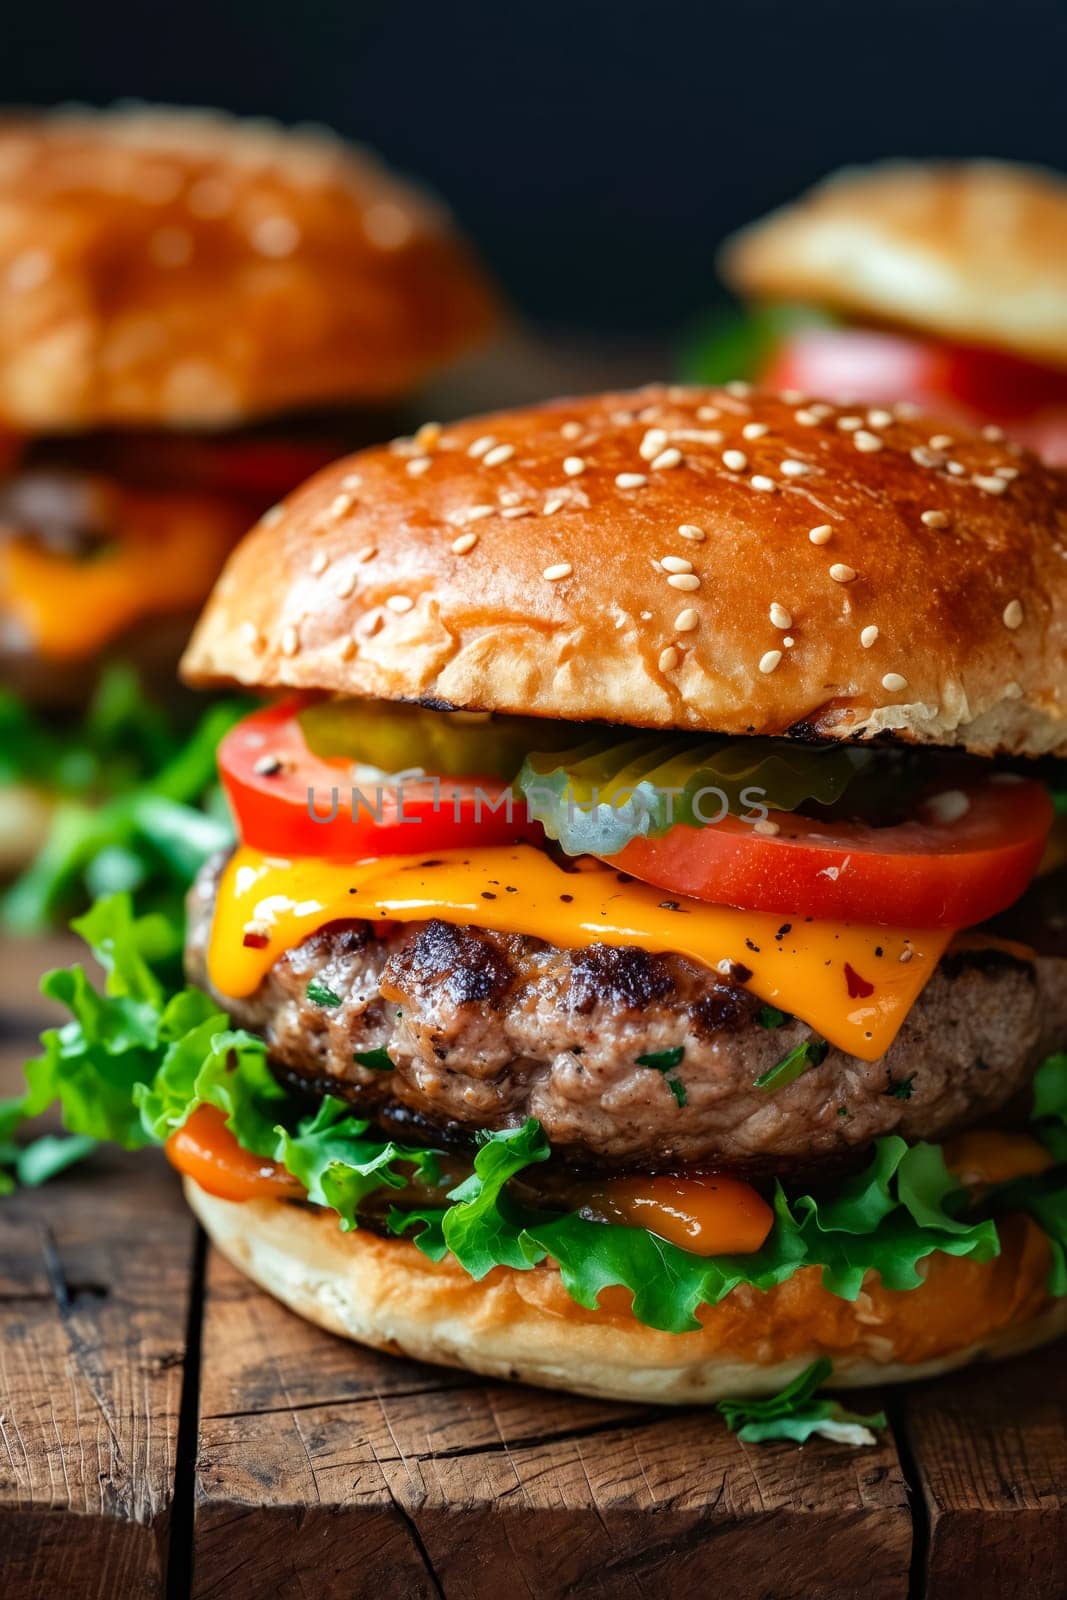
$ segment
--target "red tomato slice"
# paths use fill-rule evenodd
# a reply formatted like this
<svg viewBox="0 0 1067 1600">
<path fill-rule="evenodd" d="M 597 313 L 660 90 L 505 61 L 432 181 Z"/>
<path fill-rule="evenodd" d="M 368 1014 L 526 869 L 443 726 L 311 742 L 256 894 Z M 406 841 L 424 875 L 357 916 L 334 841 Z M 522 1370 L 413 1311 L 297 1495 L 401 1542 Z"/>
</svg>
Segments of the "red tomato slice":
<svg viewBox="0 0 1067 1600">
<path fill-rule="evenodd" d="M 508 804 L 509 786 L 495 777 L 450 778 L 356 783 L 349 762 L 318 757 L 308 747 L 296 715 L 302 702 L 289 700 L 253 713 L 231 729 L 219 746 L 218 767 L 244 843 L 278 855 L 301 855 L 353 861 L 374 856 L 543 838 L 540 825 L 528 820 L 520 798 Z"/>
<path fill-rule="evenodd" d="M 1016 901 L 1035 872 L 1054 816 L 1050 796 L 1040 783 L 993 778 L 965 791 L 969 808 L 955 820 L 939 820 L 936 803 L 926 802 L 914 818 L 895 826 L 877 828 L 861 822 L 827 823 L 793 814 L 774 814 L 781 832 L 765 835 L 735 817 L 699 830 L 679 824 L 660 838 L 634 839 L 610 864 L 659 887 L 716 903 L 754 910 L 916 928 L 973 926 Z"/>
<path fill-rule="evenodd" d="M 905 398 L 934 412 L 975 426 L 994 421 L 1053 462 L 1067 460 L 1067 374 L 1002 352 L 860 328 L 808 328 L 800 328 L 781 343 L 762 379 L 774 389 L 796 389 L 812 395 L 847 396 L 862 404 L 889 404 Z"/>
</svg>

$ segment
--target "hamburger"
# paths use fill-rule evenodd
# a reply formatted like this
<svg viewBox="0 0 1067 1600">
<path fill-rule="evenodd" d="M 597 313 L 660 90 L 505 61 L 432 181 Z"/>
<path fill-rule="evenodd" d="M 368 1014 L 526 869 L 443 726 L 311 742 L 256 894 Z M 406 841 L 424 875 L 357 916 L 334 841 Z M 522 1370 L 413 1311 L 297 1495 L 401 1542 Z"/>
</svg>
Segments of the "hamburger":
<svg viewBox="0 0 1067 1600">
<path fill-rule="evenodd" d="M 10 759 L 3 762 L 4 861 L 17 865 L 46 827 L 50 778 L 63 764 L 38 715 L 29 734 L 22 726 L 31 712 L 66 715 L 68 739 L 105 662 L 133 662 L 150 690 L 172 684 L 180 650 L 223 561 L 249 523 L 289 489 L 347 449 L 395 430 L 383 418 L 426 374 L 483 334 L 492 319 L 491 299 L 479 272 L 437 207 L 339 139 L 211 113 L 137 109 L 12 114 L 0 119 L 0 663 L 6 695 L 0 707 Z"/>
<path fill-rule="evenodd" d="M 880 408 L 902 399 L 912 401 L 945 424 L 1000 427 L 1056 464 L 1067 464 L 1067 181 L 1058 173 L 1002 162 L 925 163 L 894 161 L 867 168 L 848 168 L 726 242 L 720 262 L 725 281 L 755 308 L 750 322 L 731 334 L 729 360 L 741 339 L 749 352 L 750 375 L 773 388 L 837 395 Z M 716 360 L 714 339 L 697 366 Z"/>
<path fill-rule="evenodd" d="M 31 1066 L 21 1116 L 59 1098 L 74 1129 L 135 1144 L 162 1141 L 212 1242 L 257 1282 L 324 1328 L 386 1350 L 595 1395 L 682 1402 L 772 1390 L 820 1359 L 840 1386 L 920 1377 L 1046 1340 L 1066 1325 L 1067 963 L 1045 766 L 1064 752 L 1067 485 L 1022 448 L 962 432 L 948 457 L 909 410 L 861 432 L 841 427 L 841 407 L 758 394 L 741 385 L 596 395 L 435 428 L 340 461 L 293 494 L 232 555 L 185 652 L 184 675 L 196 687 L 240 686 L 267 698 L 222 741 L 218 762 L 237 825 L 237 849 L 204 867 L 189 898 L 185 990 L 171 995 L 152 972 L 157 928 L 134 919 L 122 898 L 97 905 L 79 925 L 109 971 L 107 999 L 69 970 L 45 983 L 76 1015 Z"/>
</svg>

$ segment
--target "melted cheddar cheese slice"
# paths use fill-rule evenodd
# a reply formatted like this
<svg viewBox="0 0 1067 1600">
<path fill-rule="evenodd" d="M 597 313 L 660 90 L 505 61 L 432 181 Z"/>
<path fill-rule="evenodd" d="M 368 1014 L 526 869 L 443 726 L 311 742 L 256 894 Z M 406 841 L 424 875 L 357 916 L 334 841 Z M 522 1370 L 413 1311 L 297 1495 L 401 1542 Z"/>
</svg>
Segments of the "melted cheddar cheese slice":
<svg viewBox="0 0 1067 1600">
<path fill-rule="evenodd" d="M 421 856 L 387 856 L 353 865 L 316 859 L 281 860 L 242 845 L 230 860 L 220 884 L 209 949 L 210 981 L 224 995 L 237 999 L 253 993 L 279 956 L 329 922 L 348 919 L 419 921 L 431 918 L 528 935 L 572 949 L 600 943 L 637 946 L 656 953 L 675 952 L 741 983 L 762 1000 L 803 1019 L 831 1043 L 860 1058 L 873 1061 L 885 1053 L 952 936 L 950 930 L 908 931 L 735 910 L 688 899 L 674 900 L 587 857 L 568 871 L 531 845 L 445 851 L 429 860 Z"/>
</svg>

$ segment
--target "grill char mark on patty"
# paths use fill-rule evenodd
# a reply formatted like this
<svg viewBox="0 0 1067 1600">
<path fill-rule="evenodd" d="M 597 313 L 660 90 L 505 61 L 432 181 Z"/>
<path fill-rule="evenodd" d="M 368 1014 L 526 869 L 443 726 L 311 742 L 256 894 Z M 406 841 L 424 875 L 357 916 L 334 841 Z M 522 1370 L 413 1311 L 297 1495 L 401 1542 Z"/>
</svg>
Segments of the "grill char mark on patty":
<svg viewBox="0 0 1067 1600">
<path fill-rule="evenodd" d="M 440 1131 L 447 1142 L 537 1117 L 560 1158 L 581 1165 L 623 1170 L 656 1170 L 687 1165 L 760 1172 L 796 1171 L 846 1158 L 886 1133 L 938 1139 L 1005 1106 L 1026 1084 L 1035 1063 L 1067 1033 L 1067 959 L 1029 959 L 1002 949 L 956 949 L 942 962 L 884 1058 L 868 1064 L 833 1048 L 822 1063 L 778 1091 L 755 1090 L 754 1081 L 813 1031 L 795 1018 L 774 1029 L 759 1024 L 760 1002 L 742 987 L 680 957 L 604 945 L 568 951 L 525 936 L 432 922 L 396 926 L 380 936 L 366 923 L 333 924 L 280 956 L 255 994 L 239 1003 L 214 995 L 237 1022 L 265 1036 L 275 1068 L 331 1090 L 384 1122 Z M 218 863 L 204 870 L 190 897 L 189 977 L 207 986 L 205 955 Z M 680 1050 L 683 1057 L 670 1071 L 685 1084 L 685 1105 L 679 1105 L 664 1073 L 637 1059 Z M 355 1052 L 388 1051 L 394 1070 L 373 1070 L 353 1060 Z M 327 1008 L 306 997 L 313 978 L 341 998 Z"/>
</svg>

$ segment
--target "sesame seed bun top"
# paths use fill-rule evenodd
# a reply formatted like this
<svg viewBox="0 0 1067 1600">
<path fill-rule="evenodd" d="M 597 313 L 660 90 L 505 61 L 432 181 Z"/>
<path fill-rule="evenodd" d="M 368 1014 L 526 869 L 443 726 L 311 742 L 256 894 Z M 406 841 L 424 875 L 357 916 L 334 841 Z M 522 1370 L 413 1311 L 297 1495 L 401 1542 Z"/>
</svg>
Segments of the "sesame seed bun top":
<svg viewBox="0 0 1067 1600">
<path fill-rule="evenodd" d="M 808 193 L 734 236 L 722 250 L 720 265 L 725 280 L 748 298 L 819 304 L 863 320 L 908 326 L 948 339 L 992 347 L 1055 366 L 1067 367 L 1067 180 L 1054 172 L 1001 162 L 977 161 L 952 164 L 889 162 L 870 168 L 849 168 L 831 176 Z"/>
<path fill-rule="evenodd" d="M 562 401 L 437 428 L 349 458 L 322 472 L 262 520 L 231 558 L 188 647 L 183 667 L 189 681 L 312 690 L 657 727 L 859 739 L 891 731 L 915 741 L 1035 754 L 1067 748 L 1064 696 L 1067 643 L 1067 479 L 1000 438 L 962 432 L 951 440 L 907 407 L 859 414 L 799 397 L 760 395 L 736 385 L 723 390 L 664 388 Z"/>
<path fill-rule="evenodd" d="M 199 111 L 121 110 L 12 115 L 0 121 L 0 423 L 31 432 L 118 424 L 215 425 L 310 404 L 393 397 L 482 333 L 492 319 L 491 299 L 480 275 L 439 209 L 360 152 L 325 133 L 290 132 L 272 124 Z"/>
</svg>

